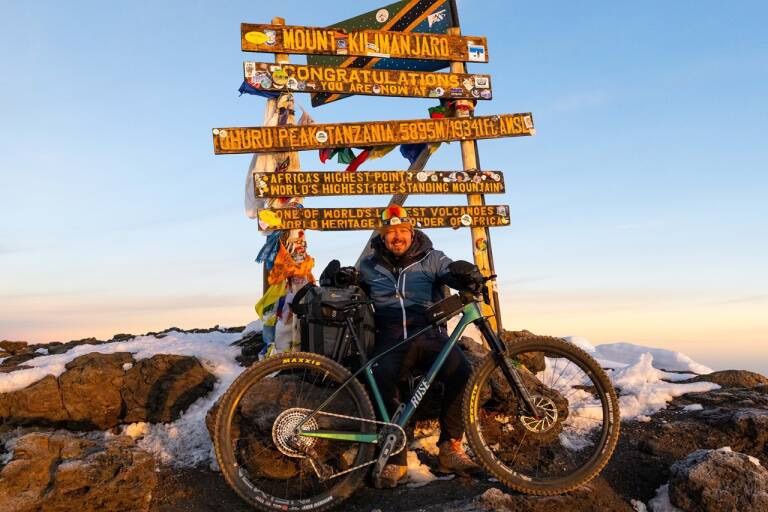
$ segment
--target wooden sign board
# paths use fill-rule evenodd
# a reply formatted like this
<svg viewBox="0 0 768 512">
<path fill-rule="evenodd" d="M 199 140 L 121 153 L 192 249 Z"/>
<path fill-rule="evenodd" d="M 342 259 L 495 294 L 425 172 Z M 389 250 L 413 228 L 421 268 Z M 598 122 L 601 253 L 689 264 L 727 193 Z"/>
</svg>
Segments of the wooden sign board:
<svg viewBox="0 0 768 512">
<path fill-rule="evenodd" d="M 303 54 L 418 59 L 448 61 L 477 62 L 488 62 L 487 42 L 485 37 L 461 36 L 451 36 L 440 34 L 368 30 L 344 32 L 335 29 L 299 26 L 252 24 L 242 23 L 241 28 L 241 47 L 243 51 L 263 52 L 283 54 Z"/>
<path fill-rule="evenodd" d="M 318 124 L 299 126 L 254 127 L 213 128 L 214 154 L 226 154 L 293 151 L 340 147 L 365 147 L 463 140 L 469 140 L 534 135 L 533 115 L 529 113 L 510 114 L 464 118 L 424 119 L 331 124 Z"/>
<path fill-rule="evenodd" d="M 377 69 L 343 68 L 249 62 L 244 62 L 244 80 L 255 89 L 278 92 L 283 91 L 314 93 L 320 92 L 387 96 L 490 100 L 492 96 L 490 75 L 442 73 Z"/>
<path fill-rule="evenodd" d="M 268 209 L 258 211 L 260 230 L 273 230 L 305 229 L 330 231 L 351 230 L 370 230 L 382 227 L 381 214 L 385 208 L 365 207 L 361 208 L 302 208 Z M 406 208 L 410 217 L 415 221 L 418 228 L 454 228 L 478 226 L 483 227 L 502 227 L 510 224 L 509 206 L 480 205 L 482 206 L 410 206 Z"/>
<path fill-rule="evenodd" d="M 357 195 L 430 194 L 474 194 L 505 193 L 502 173 L 495 171 L 422 171 L 418 172 L 400 171 L 318 172 L 314 171 L 301 171 L 297 172 L 253 172 L 255 197 L 262 198 Z"/>
</svg>

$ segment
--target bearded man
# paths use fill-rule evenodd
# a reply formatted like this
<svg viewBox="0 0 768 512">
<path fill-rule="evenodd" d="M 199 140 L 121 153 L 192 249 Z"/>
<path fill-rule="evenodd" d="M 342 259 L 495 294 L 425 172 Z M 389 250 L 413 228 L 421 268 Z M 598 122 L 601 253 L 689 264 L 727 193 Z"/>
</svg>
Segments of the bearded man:
<svg viewBox="0 0 768 512">
<path fill-rule="evenodd" d="M 444 287 L 476 290 L 482 285 L 483 277 L 475 265 L 464 261 L 453 261 L 441 251 L 434 249 L 430 240 L 422 231 L 416 229 L 405 208 L 391 204 L 382 214 L 383 226 L 371 242 L 372 254 L 361 261 L 359 268 L 362 286 L 374 302 L 376 329 L 375 355 L 380 354 L 429 325 L 424 313 L 433 304 L 445 298 Z M 480 469 L 464 451 L 462 444 L 464 429 L 461 417 L 461 403 L 465 384 L 470 378 L 471 368 L 461 349 L 457 345 L 450 353 L 436 379 L 444 384 L 445 393 L 439 418 L 440 427 L 438 471 L 463 475 L 475 473 Z M 448 339 L 445 326 L 432 329 L 383 356 L 372 369 L 389 414 L 394 414 L 400 404 L 399 383 L 410 375 L 411 370 L 427 371 Z M 407 448 L 390 458 L 381 475 L 380 483 L 382 487 L 395 487 L 407 479 Z"/>
</svg>

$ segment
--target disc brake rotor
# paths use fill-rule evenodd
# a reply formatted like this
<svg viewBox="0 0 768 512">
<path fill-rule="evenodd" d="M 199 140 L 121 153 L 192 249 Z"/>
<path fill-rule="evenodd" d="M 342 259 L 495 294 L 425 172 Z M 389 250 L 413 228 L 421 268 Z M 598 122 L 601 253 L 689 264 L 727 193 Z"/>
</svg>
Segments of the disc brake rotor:
<svg viewBox="0 0 768 512">
<path fill-rule="evenodd" d="M 538 418 L 530 416 L 520 416 L 520 420 L 523 426 L 531 432 L 538 433 L 543 433 L 548 431 L 556 425 L 558 417 L 558 413 L 556 405 L 550 398 L 540 395 L 532 395 L 532 401 L 540 415 Z"/>
</svg>

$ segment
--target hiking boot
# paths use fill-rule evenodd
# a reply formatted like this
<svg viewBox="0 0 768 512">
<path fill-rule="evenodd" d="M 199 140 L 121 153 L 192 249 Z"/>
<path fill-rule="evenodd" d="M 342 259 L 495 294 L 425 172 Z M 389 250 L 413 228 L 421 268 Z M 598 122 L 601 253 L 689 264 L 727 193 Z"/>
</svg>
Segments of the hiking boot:
<svg viewBox="0 0 768 512">
<path fill-rule="evenodd" d="M 405 466 L 394 464 L 387 464 L 382 471 L 376 488 L 395 488 L 399 484 L 406 483 L 408 470 L 407 466 Z"/>
<path fill-rule="evenodd" d="M 465 452 L 462 445 L 461 439 L 451 439 L 444 442 L 439 446 L 438 463 L 438 471 L 444 473 L 455 473 L 461 476 L 468 476 L 478 473 L 481 469 Z"/>
</svg>

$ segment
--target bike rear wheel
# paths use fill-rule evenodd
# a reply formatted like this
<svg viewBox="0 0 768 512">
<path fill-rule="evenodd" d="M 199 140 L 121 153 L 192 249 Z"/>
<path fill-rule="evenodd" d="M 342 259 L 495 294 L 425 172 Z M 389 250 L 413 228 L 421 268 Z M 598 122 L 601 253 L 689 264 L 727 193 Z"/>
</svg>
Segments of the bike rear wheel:
<svg viewBox="0 0 768 512">
<path fill-rule="evenodd" d="M 221 399 L 215 421 L 214 446 L 221 471 L 229 485 L 244 499 L 259 510 L 267 511 L 302 510 L 324 511 L 338 505 L 360 486 L 367 466 L 341 473 L 373 459 L 374 445 L 295 435 L 295 429 L 314 409 L 322 404 L 350 375 L 349 371 L 330 359 L 312 353 L 286 353 L 267 358 L 248 369 L 234 382 Z M 304 423 L 302 430 L 329 430 L 371 433 L 376 431 L 376 424 L 363 420 L 376 420 L 367 394 L 359 382 L 353 378 L 323 410 Z M 329 479 L 325 478 L 329 473 L 341 475 Z"/>
<path fill-rule="evenodd" d="M 482 466 L 510 488 L 530 494 L 551 495 L 567 492 L 589 481 L 597 475 L 608 462 L 619 438 L 620 414 L 615 391 L 604 371 L 594 359 L 578 347 L 558 338 L 529 337 L 517 339 L 509 345 L 504 357 L 519 373 L 525 386 L 539 410 L 539 419 L 529 415 L 509 384 L 493 354 L 489 355 L 475 372 L 465 391 L 463 412 L 468 442 Z"/>
</svg>

